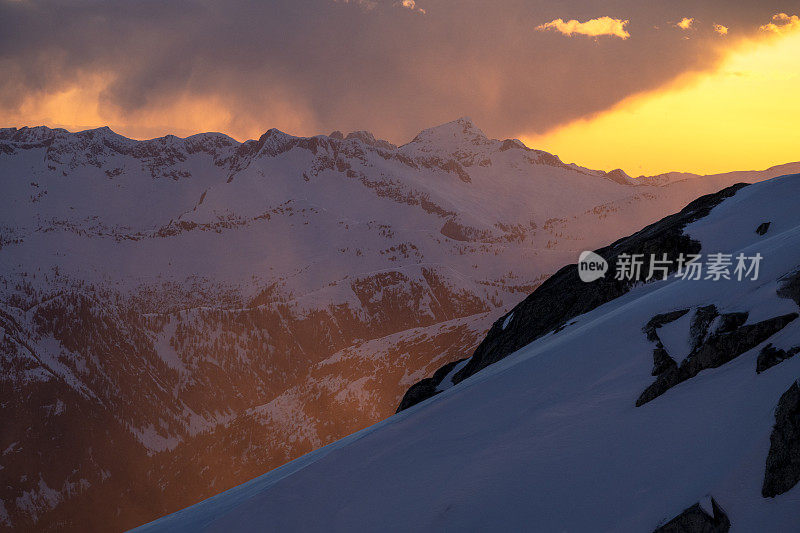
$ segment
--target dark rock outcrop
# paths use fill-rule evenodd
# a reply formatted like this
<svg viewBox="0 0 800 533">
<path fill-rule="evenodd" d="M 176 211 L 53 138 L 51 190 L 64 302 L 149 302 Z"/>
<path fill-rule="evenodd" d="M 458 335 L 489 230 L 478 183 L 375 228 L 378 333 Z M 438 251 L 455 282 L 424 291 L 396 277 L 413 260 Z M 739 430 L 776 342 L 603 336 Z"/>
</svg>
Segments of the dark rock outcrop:
<svg viewBox="0 0 800 533">
<path fill-rule="evenodd" d="M 653 358 L 654 362 L 652 372 L 651 370 L 651 375 L 656 376 L 675 369 L 677 368 L 677 363 L 668 353 L 661 342 L 659 342 L 653 352 Z"/>
<path fill-rule="evenodd" d="M 765 235 L 769 228 L 771 224 L 771 222 L 763 222 L 755 230 L 757 234 L 762 236 Z"/>
<path fill-rule="evenodd" d="M 776 333 L 799 316 L 797 312 L 774 317 L 751 325 L 741 325 L 746 319 L 747 313 L 734 313 L 720 316 L 720 329 L 709 334 L 707 338 L 690 353 L 680 366 L 672 368 L 658 375 L 655 382 L 645 389 L 637 400 L 636 405 L 640 406 L 654 399 L 676 385 L 694 377 L 703 370 L 721 366 L 756 346 Z M 698 338 L 702 338 L 701 330 L 697 329 Z"/>
<path fill-rule="evenodd" d="M 432 377 L 423 379 L 411 386 L 404 395 L 396 411 L 399 412 L 425 400 L 441 392 L 437 388 L 448 374 L 461 362 L 466 359 L 461 359 L 446 364 L 438 369 Z"/>
<path fill-rule="evenodd" d="M 643 330 L 648 340 L 657 344 L 653 351 L 653 359 L 654 363 L 651 375 L 656 376 L 666 372 L 672 371 L 677 368 L 677 363 L 669 354 L 666 350 L 657 332 L 657 329 L 680 318 L 690 311 L 688 308 L 656 315 L 644 326 Z"/>
<path fill-rule="evenodd" d="M 453 378 L 453 383 L 458 383 L 488 366 L 504 358 L 542 336 L 563 326 L 574 317 L 590 311 L 626 293 L 636 284 L 636 280 L 615 280 L 616 263 L 621 254 L 644 254 L 645 260 L 641 271 L 648 272 L 650 253 L 659 257 L 665 253 L 673 259 L 680 254 L 697 254 L 702 245 L 682 232 L 686 225 L 708 215 L 712 208 L 748 184 L 740 183 L 711 194 L 696 199 L 679 212 L 648 226 L 631 236 L 623 238 L 595 252 L 609 262 L 609 272 L 605 277 L 586 284 L 579 279 L 577 264 L 565 266 L 549 278 L 513 310 L 515 318 L 504 330 L 502 317 L 495 322 L 468 362 Z"/>
<path fill-rule="evenodd" d="M 761 350 L 757 359 L 757 365 L 756 370 L 758 374 L 778 364 L 784 360 L 792 357 L 800 351 L 800 345 L 787 350 L 776 348 L 770 343 Z"/>
<path fill-rule="evenodd" d="M 648 339 L 653 342 L 659 341 L 656 331 L 659 328 L 680 318 L 690 311 L 690 308 L 682 309 L 656 315 L 650 319 L 643 329 Z"/>
<path fill-rule="evenodd" d="M 662 526 L 656 529 L 653 533 L 727 533 L 730 529 L 731 524 L 729 519 L 724 511 L 712 497 L 711 500 L 713 516 L 709 514 L 697 503 L 686 509 L 680 514 Z"/>
<path fill-rule="evenodd" d="M 775 411 L 775 423 L 770 439 L 770 449 L 767 456 L 764 480 L 762 488 L 762 497 L 774 497 L 788 491 L 800 481 L 800 388 L 796 382 L 781 396 Z"/>
<path fill-rule="evenodd" d="M 708 333 L 709 328 L 713 320 L 719 315 L 716 306 L 710 305 L 698 308 L 695 313 L 690 329 L 691 350 L 695 350 L 703 343 Z"/>
<path fill-rule="evenodd" d="M 793 300 L 800 307 L 800 270 L 782 278 L 782 284 L 777 292 L 779 296 Z"/>
<path fill-rule="evenodd" d="M 734 331 L 745 323 L 749 314 L 746 312 L 735 312 L 721 315 L 719 324 L 715 332 L 718 333 L 726 333 Z"/>
</svg>

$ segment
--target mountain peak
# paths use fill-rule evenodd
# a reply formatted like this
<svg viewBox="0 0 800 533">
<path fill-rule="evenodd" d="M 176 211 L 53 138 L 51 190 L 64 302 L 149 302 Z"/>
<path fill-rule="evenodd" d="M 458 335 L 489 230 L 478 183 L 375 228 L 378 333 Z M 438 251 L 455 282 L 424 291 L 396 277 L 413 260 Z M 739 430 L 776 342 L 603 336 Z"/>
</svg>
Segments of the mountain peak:
<svg viewBox="0 0 800 533">
<path fill-rule="evenodd" d="M 465 116 L 452 121 L 421 131 L 407 146 L 413 146 L 425 152 L 436 151 L 454 153 L 466 147 L 484 146 L 491 143 L 481 129 L 477 127 L 469 117 Z"/>
<path fill-rule="evenodd" d="M 624 185 L 630 185 L 636 182 L 623 170 L 618 168 L 611 171 L 605 173 L 605 177 L 617 183 Z"/>
</svg>

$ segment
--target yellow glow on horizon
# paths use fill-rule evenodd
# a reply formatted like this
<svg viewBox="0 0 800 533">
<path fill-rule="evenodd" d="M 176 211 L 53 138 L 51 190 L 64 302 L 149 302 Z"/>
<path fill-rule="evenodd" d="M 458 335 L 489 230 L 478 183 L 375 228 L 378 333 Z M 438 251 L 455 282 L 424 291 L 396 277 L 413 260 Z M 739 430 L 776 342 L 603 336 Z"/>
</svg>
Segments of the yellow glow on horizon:
<svg viewBox="0 0 800 533">
<path fill-rule="evenodd" d="M 672 171 L 709 173 L 766 168 L 777 164 L 800 161 L 800 30 L 786 35 L 748 42 L 734 51 L 716 71 L 699 75 L 689 83 L 684 80 L 664 89 L 628 98 L 609 110 L 589 119 L 582 119 L 542 135 L 520 137 L 527 145 L 557 154 L 566 162 L 575 162 L 583 166 L 607 170 L 622 168 L 632 175 L 649 175 Z"/>
</svg>

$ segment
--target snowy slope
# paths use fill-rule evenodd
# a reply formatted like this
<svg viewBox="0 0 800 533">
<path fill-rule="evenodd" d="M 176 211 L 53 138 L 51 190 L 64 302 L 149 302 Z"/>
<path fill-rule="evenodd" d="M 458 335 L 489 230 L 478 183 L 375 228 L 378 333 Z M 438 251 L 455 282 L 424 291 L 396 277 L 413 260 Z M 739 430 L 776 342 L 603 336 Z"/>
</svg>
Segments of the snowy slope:
<svg viewBox="0 0 800 533">
<path fill-rule="evenodd" d="M 244 144 L 216 133 L 135 141 L 103 128 L 74 133 L 44 128 L 0 129 L 0 416 L 10 421 L 0 434 L 0 507 L 15 527 L 127 528 L 191 504 L 391 415 L 407 387 L 446 363 L 467 357 L 492 323 L 562 265 L 574 261 L 580 251 L 601 246 L 677 210 L 696 197 L 739 181 L 759 181 L 787 172 L 785 168 L 725 175 L 632 179 L 619 172 L 606 173 L 564 163 L 552 154 L 528 148 L 518 141 L 489 139 L 467 118 L 428 129 L 400 148 L 364 132 L 302 138 L 272 130 Z"/>
<path fill-rule="evenodd" d="M 753 348 L 716 368 L 708 368 L 637 408 L 637 396 L 652 383 L 653 345 L 642 330 L 651 318 L 671 311 L 715 305 L 721 314 L 748 312 L 744 328 L 783 314 L 795 316 L 800 302 L 776 294 L 800 268 L 800 215 L 794 207 L 800 191 L 800 174 L 748 186 L 687 227 L 686 233 L 701 243 L 703 253 L 759 253 L 764 257 L 758 280 L 726 281 L 671 279 L 638 285 L 624 295 L 574 319 L 564 330 L 549 334 L 421 404 L 238 487 L 143 527 L 139 531 L 383 530 L 498 529 L 548 531 L 652 531 L 697 502 L 713 498 L 726 512 L 734 531 L 789 531 L 798 527 L 799 486 L 770 499 L 761 495 L 776 403 L 800 374 L 800 358 L 789 358 L 757 375 L 756 358 L 767 341 L 783 348 L 800 345 L 800 321 L 794 320 Z M 772 223 L 764 236 L 754 230 L 766 221 Z"/>
</svg>

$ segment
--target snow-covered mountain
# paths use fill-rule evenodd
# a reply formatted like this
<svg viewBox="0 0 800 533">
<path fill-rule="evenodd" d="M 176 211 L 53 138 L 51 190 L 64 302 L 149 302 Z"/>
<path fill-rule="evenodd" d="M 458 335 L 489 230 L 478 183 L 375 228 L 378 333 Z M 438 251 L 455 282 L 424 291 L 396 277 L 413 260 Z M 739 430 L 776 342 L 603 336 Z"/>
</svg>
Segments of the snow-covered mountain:
<svg viewBox="0 0 800 533">
<path fill-rule="evenodd" d="M 580 280 L 577 265 L 566 266 L 495 323 L 475 353 L 438 394 L 379 423 L 208 500 L 143 527 L 140 531 L 352 531 L 504 530 L 519 531 L 793 531 L 798 528 L 800 460 L 800 346 L 800 214 L 796 208 L 800 179 L 800 173 L 748 186 L 734 186 L 691 203 L 680 212 L 596 252 L 611 265 L 607 277 L 587 283 Z M 614 276 L 631 253 L 651 254 L 701 254 L 705 267 L 698 279 L 673 264 L 667 278 L 644 283 Z M 758 270 L 738 275 L 733 263 L 725 275 L 716 276 L 714 256 L 761 257 Z"/>
<path fill-rule="evenodd" d="M 75 133 L 44 127 L 0 130 L 0 413 L 0 527 L 101 529 L 130 527 L 206 498 L 393 414 L 407 388 L 446 363 L 468 356 L 495 320 L 583 249 L 597 248 L 683 207 L 692 199 L 740 181 L 758 181 L 800 169 L 799 163 L 762 171 L 711 176 L 675 175 L 631 179 L 623 171 L 601 172 L 562 163 L 556 156 L 526 147 L 517 140 L 489 140 L 470 120 L 462 119 L 424 131 L 400 148 L 362 132 L 301 138 L 270 130 L 257 140 L 241 143 L 217 133 L 133 141 L 104 128 Z"/>
</svg>

